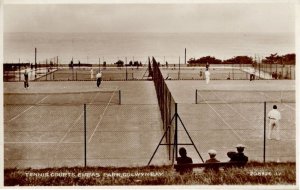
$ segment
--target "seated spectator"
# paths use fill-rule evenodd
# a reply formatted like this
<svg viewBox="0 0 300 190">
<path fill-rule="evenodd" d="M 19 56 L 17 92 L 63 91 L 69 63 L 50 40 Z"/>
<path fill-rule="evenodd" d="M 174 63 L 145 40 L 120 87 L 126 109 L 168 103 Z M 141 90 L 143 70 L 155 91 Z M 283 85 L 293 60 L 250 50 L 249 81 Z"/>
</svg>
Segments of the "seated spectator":
<svg viewBox="0 0 300 190">
<path fill-rule="evenodd" d="M 212 149 L 208 151 L 208 153 L 210 157 L 210 159 L 206 160 L 205 163 L 216 163 L 221 162 L 215 158 L 215 157 L 217 153 L 215 150 Z M 215 166 L 211 165 L 212 166 L 206 166 L 204 170 L 205 172 L 210 171 L 218 172 L 219 170 L 219 166 Z"/>
<path fill-rule="evenodd" d="M 187 164 L 193 163 L 192 159 L 191 158 L 187 156 L 187 153 L 185 148 L 181 147 L 179 150 L 179 155 L 182 157 L 178 157 L 177 160 L 176 159 L 178 165 Z M 186 173 L 192 173 L 193 169 L 191 168 L 186 168 L 182 167 L 175 170 L 178 172 L 180 172 L 181 176 L 182 175 Z"/>
<path fill-rule="evenodd" d="M 230 159 L 229 162 L 235 162 L 235 158 L 237 153 L 233 151 L 229 151 L 228 153 L 227 151 L 227 155 Z"/>
<path fill-rule="evenodd" d="M 241 144 L 239 144 L 235 147 L 237 148 L 237 152 L 235 156 L 234 157 L 234 161 L 240 162 L 239 166 L 242 167 L 248 162 L 248 157 L 244 155 L 244 152 L 243 154 L 245 146 Z"/>
</svg>

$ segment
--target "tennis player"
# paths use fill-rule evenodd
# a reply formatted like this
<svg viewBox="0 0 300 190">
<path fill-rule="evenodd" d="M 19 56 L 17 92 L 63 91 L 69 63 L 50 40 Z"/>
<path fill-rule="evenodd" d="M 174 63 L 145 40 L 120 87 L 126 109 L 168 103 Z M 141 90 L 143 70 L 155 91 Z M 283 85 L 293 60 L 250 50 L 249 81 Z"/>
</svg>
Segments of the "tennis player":
<svg viewBox="0 0 300 190">
<path fill-rule="evenodd" d="M 90 71 L 91 77 L 90 75 L 92 81 L 94 78 L 94 72 L 92 68 Z"/>
<path fill-rule="evenodd" d="M 24 76 L 24 85 L 25 89 L 28 89 L 29 87 L 29 79 L 28 74 L 27 67 L 25 67 Z"/>
<path fill-rule="evenodd" d="M 98 72 L 96 76 L 97 82 L 97 86 L 99 89 L 102 79 L 102 71 Z"/>
<path fill-rule="evenodd" d="M 280 135 L 279 122 L 281 119 L 281 115 L 279 111 L 277 110 L 277 106 L 275 105 L 273 105 L 273 109 L 268 113 L 269 122 L 268 139 L 271 140 L 272 138 L 273 129 L 274 130 L 276 130 L 276 140 L 280 140 Z"/>
<path fill-rule="evenodd" d="M 208 84 L 210 81 L 210 73 L 207 67 L 205 73 L 206 84 Z"/>
</svg>

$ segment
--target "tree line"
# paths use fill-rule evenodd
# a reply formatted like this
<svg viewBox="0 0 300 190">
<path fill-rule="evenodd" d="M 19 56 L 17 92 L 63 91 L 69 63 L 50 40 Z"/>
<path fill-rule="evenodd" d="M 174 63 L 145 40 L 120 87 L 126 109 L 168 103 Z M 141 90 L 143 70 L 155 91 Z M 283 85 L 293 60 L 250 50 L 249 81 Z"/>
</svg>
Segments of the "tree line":
<svg viewBox="0 0 300 190">
<path fill-rule="evenodd" d="M 189 66 L 194 66 L 206 64 L 249 64 L 254 65 L 258 63 L 258 61 L 252 57 L 248 56 L 236 56 L 232 58 L 224 60 L 221 60 L 216 58 L 212 56 L 205 56 L 197 59 L 193 58 L 191 58 L 188 62 Z M 271 55 L 264 58 L 260 61 L 260 63 L 267 64 L 278 64 L 295 65 L 296 61 L 296 57 L 295 53 L 288 54 L 284 55 L 278 55 L 276 52 L 275 54 L 271 54 Z"/>
</svg>

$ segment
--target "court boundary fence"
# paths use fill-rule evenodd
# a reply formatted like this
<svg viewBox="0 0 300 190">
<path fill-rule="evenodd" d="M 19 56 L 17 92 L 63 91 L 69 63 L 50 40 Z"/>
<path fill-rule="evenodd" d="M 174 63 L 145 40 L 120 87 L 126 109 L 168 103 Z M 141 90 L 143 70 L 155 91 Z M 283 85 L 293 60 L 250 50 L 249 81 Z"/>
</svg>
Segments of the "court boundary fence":
<svg viewBox="0 0 300 190">
<path fill-rule="evenodd" d="M 153 79 L 157 95 L 157 97 L 161 113 L 161 117 L 163 122 L 163 127 L 164 133 L 157 146 L 148 163 L 149 166 L 151 162 L 160 146 L 168 146 L 168 153 L 169 159 L 173 165 L 175 161 L 178 157 L 178 145 L 193 146 L 201 160 L 204 161 L 185 126 L 178 113 L 178 105 L 175 101 L 166 83 L 160 70 L 159 65 L 156 61 L 154 57 L 152 57 L 152 67 Z M 191 143 L 180 143 L 178 140 L 178 122 L 180 122 L 184 129 L 184 130 L 188 136 Z M 166 139 L 166 143 L 162 143 L 164 138 Z M 150 65 L 150 58 L 149 63 Z"/>
</svg>

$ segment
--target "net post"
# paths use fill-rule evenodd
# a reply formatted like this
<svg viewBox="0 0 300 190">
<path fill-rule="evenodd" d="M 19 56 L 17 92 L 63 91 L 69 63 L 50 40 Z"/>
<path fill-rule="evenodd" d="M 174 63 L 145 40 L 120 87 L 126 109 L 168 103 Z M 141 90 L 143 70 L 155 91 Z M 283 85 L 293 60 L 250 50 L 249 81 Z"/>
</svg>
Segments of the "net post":
<svg viewBox="0 0 300 190">
<path fill-rule="evenodd" d="M 77 70 L 76 72 L 76 82 L 77 80 Z"/>
<path fill-rule="evenodd" d="M 86 104 L 84 104 L 84 167 L 86 167 L 87 163 L 86 154 L 87 156 L 86 143 L 86 139 L 87 141 L 86 136 Z"/>
<path fill-rule="evenodd" d="M 119 105 L 121 105 L 121 90 L 119 90 Z"/>
<path fill-rule="evenodd" d="M 264 102 L 264 140 L 263 144 L 264 142 L 263 147 L 263 161 L 265 164 L 265 160 L 266 146 L 266 102 Z"/>
</svg>

